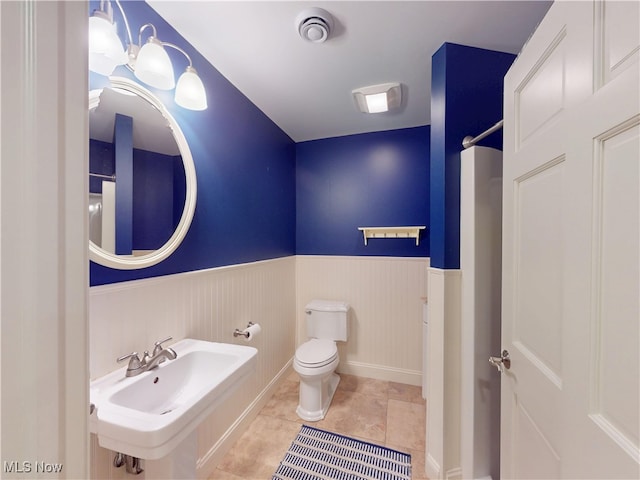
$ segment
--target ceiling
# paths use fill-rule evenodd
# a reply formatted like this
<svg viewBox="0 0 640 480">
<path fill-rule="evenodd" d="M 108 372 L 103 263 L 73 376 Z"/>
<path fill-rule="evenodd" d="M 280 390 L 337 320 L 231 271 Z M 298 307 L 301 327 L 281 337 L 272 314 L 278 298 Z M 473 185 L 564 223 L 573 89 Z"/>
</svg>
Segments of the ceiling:
<svg viewBox="0 0 640 480">
<path fill-rule="evenodd" d="M 150 5 L 201 53 L 219 71 L 296 142 L 360 133 L 411 127 L 430 124 L 430 95 L 431 57 L 445 41 L 517 54 L 551 5 L 546 1 L 317 1 L 204 1 L 146 0 Z M 364 114 L 357 111 L 351 92 L 354 88 L 388 82 L 401 82 L 404 98 L 399 110 L 377 114 Z M 295 24 L 296 16 L 307 7 L 320 7 L 330 12 L 334 19 L 334 28 L 327 42 L 316 44 L 301 40 Z M 214 95 L 210 93 L 209 108 L 215 108 Z"/>
</svg>

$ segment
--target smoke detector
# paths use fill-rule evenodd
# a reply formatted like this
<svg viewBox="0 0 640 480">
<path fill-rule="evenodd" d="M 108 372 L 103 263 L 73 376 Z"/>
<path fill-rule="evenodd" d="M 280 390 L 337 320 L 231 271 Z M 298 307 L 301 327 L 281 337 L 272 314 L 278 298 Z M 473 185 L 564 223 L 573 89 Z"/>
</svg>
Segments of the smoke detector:
<svg viewBox="0 0 640 480">
<path fill-rule="evenodd" d="M 333 19 L 330 13 L 323 9 L 314 7 L 303 10 L 296 18 L 295 25 L 300 36 L 305 40 L 314 43 L 322 43 L 328 39 L 334 24 Z"/>
</svg>

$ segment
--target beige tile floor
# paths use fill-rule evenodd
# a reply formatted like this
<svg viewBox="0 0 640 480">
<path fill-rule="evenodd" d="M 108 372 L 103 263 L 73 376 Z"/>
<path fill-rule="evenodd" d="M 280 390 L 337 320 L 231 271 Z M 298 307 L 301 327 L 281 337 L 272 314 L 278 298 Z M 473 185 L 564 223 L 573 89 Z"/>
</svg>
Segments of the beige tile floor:
<svg viewBox="0 0 640 480">
<path fill-rule="evenodd" d="M 293 372 L 283 383 L 242 436 L 224 457 L 209 480 L 269 480 L 303 423 L 319 428 L 381 445 L 411 454 L 413 480 L 427 479 L 424 473 L 425 431 L 425 402 L 421 396 L 421 388 L 408 385 L 341 374 L 341 379 L 326 417 L 320 422 L 305 422 L 297 417 L 295 410 L 298 400 L 298 376 Z"/>
</svg>

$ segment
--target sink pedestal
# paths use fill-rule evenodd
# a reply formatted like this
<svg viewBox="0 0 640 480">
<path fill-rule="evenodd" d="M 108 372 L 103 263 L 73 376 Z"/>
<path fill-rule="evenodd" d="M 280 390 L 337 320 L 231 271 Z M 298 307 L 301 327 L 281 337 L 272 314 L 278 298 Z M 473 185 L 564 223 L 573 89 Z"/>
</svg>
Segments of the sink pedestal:
<svg viewBox="0 0 640 480">
<path fill-rule="evenodd" d="M 143 466 L 146 479 L 196 479 L 197 449 L 197 430 L 193 430 L 171 453 L 157 460 L 144 460 Z"/>
</svg>

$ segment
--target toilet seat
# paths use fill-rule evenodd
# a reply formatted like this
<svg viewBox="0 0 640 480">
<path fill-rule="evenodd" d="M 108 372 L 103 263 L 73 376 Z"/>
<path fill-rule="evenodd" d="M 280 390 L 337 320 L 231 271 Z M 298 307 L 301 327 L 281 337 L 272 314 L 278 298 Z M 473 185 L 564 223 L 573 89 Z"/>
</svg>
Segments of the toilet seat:
<svg viewBox="0 0 640 480">
<path fill-rule="evenodd" d="M 295 363 L 306 368 L 319 368 L 331 363 L 337 358 L 338 354 L 336 343 L 334 341 L 325 339 L 311 339 L 298 347 L 295 353 Z"/>
</svg>

